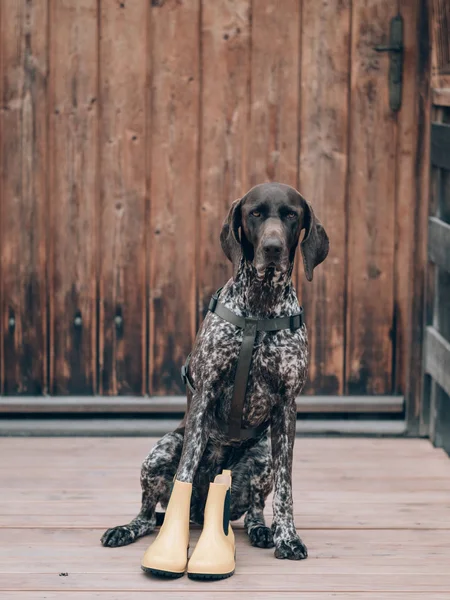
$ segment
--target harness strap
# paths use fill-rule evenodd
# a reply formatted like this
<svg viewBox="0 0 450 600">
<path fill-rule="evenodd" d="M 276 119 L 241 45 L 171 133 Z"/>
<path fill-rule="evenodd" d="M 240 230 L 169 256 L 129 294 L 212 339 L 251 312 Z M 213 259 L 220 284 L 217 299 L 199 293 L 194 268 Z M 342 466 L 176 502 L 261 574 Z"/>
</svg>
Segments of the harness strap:
<svg viewBox="0 0 450 600">
<path fill-rule="evenodd" d="M 238 316 L 219 301 L 220 289 L 212 296 L 208 309 L 224 320 L 243 330 L 243 339 L 240 347 L 233 389 L 228 426 L 228 437 L 232 440 L 242 440 L 256 437 L 269 426 L 267 421 L 255 428 L 241 429 L 242 416 L 245 399 L 255 340 L 258 331 L 279 331 L 285 329 L 298 330 L 303 324 L 303 308 L 301 312 L 292 316 L 263 319 L 257 319 Z M 192 393 L 196 392 L 188 374 L 190 354 L 181 370 L 181 375 L 184 383 L 188 386 Z"/>
<path fill-rule="evenodd" d="M 244 330 L 247 322 L 254 322 L 256 325 L 256 331 L 272 332 L 287 329 L 294 331 L 300 328 L 303 324 L 303 308 L 300 306 L 300 312 L 294 315 L 285 317 L 278 317 L 263 319 L 257 319 L 242 317 L 236 314 L 218 301 L 220 292 L 222 289 L 221 287 L 212 297 L 209 304 L 208 309 L 224 320 Z"/>
<path fill-rule="evenodd" d="M 246 321 L 243 332 L 243 339 L 241 345 L 237 364 L 230 410 L 228 428 L 228 434 L 231 439 L 238 439 L 240 435 L 242 416 L 252 358 L 254 344 L 257 332 L 256 322 Z"/>
<path fill-rule="evenodd" d="M 260 437 L 263 432 L 268 428 L 269 422 L 267 421 L 253 428 L 242 428 L 234 440 L 230 440 L 231 442 L 236 441 L 244 441 Z M 190 353 L 181 369 L 181 376 L 184 383 L 194 395 L 196 390 L 189 376 L 189 364 L 191 355 Z M 223 430 L 224 434 L 228 435 L 228 424 L 220 420 L 218 423 L 219 427 Z M 184 427 L 179 427 L 176 431 L 184 432 Z"/>
</svg>

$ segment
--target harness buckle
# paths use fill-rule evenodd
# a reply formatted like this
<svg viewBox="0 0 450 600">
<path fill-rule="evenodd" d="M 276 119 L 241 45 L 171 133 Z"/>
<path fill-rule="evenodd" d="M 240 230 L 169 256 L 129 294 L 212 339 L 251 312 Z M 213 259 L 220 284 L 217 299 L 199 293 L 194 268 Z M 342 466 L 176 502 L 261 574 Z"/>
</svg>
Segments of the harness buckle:
<svg viewBox="0 0 450 600">
<path fill-rule="evenodd" d="M 218 296 L 214 294 L 213 294 L 210 301 L 208 306 L 208 310 L 214 313 L 217 305 L 218 300 Z"/>
<path fill-rule="evenodd" d="M 290 316 L 290 327 L 291 331 L 295 331 L 301 327 L 303 323 L 302 314 L 300 314 L 302 313 Z"/>
</svg>

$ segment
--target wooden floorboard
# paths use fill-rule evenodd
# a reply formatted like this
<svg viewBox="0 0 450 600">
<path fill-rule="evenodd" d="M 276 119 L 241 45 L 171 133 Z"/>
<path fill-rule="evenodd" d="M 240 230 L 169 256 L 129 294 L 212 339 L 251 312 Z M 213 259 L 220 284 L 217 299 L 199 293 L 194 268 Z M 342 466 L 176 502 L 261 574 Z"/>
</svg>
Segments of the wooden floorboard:
<svg viewBox="0 0 450 600">
<path fill-rule="evenodd" d="M 450 459 L 425 440 L 397 439 L 318 438 L 296 439 L 294 468 L 294 508 L 296 525 L 309 549 L 309 559 L 301 562 L 277 561 L 272 551 L 250 547 L 241 521 L 234 524 L 237 543 L 237 573 L 230 579 L 214 583 L 195 582 L 184 578 L 174 581 L 159 581 L 145 576 L 139 569 L 140 559 L 152 537 L 144 538 L 125 548 L 109 549 L 102 548 L 98 540 L 105 528 L 125 522 L 136 514 L 139 507 L 139 465 L 156 440 L 140 438 L 0 438 L 0 599 L 16 600 L 125 600 L 143 599 L 145 594 L 166 599 L 203 597 L 227 599 L 242 591 L 249 598 L 320 600 L 357 598 L 363 600 L 447 600 L 450 596 Z M 193 527 L 191 541 L 193 548 L 200 532 L 199 527 Z M 269 501 L 265 511 L 270 524 L 272 511 Z"/>
</svg>

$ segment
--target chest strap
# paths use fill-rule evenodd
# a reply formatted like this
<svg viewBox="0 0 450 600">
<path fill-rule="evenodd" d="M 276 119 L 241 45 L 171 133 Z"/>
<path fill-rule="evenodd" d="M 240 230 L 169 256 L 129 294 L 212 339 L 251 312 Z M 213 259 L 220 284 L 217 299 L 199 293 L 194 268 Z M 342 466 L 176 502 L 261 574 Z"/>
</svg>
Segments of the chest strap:
<svg viewBox="0 0 450 600">
<path fill-rule="evenodd" d="M 208 310 L 224 320 L 243 330 L 243 339 L 240 347 L 234 382 L 227 432 L 229 439 L 240 441 L 258 436 L 269 425 L 265 422 L 256 428 L 241 429 L 242 416 L 256 335 L 258 331 L 273 332 L 288 329 L 295 331 L 304 325 L 302 307 L 301 312 L 291 316 L 260 319 L 239 316 L 219 302 L 220 289 L 212 297 L 208 307 Z M 188 371 L 190 354 L 181 371 L 182 379 L 194 394 L 195 389 L 188 375 Z"/>
</svg>

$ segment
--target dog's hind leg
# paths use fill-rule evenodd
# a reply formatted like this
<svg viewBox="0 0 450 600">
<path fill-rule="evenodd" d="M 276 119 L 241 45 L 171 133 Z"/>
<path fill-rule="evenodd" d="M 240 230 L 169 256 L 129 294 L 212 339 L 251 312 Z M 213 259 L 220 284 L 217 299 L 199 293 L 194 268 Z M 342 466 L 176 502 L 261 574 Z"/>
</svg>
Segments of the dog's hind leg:
<svg viewBox="0 0 450 600">
<path fill-rule="evenodd" d="M 139 538 L 152 532 L 158 523 L 155 511 L 158 501 L 164 507 L 166 506 L 170 495 L 170 487 L 178 466 L 183 444 L 183 435 L 179 433 L 169 433 L 158 441 L 142 464 L 141 474 L 142 504 L 140 512 L 130 523 L 109 529 L 102 535 L 101 542 L 103 546 L 114 547 L 127 545 Z"/>
</svg>

